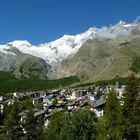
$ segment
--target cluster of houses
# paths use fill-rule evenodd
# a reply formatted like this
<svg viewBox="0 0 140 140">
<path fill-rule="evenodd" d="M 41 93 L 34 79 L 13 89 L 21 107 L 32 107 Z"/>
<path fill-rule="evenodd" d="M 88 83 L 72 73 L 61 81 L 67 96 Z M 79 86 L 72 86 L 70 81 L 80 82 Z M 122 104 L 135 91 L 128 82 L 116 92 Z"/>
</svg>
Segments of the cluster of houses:
<svg viewBox="0 0 140 140">
<path fill-rule="evenodd" d="M 3 109 L 6 102 L 7 105 L 14 103 L 15 98 L 23 98 L 26 96 L 30 96 L 31 100 L 32 98 L 32 103 L 34 107 L 33 112 L 34 110 L 34 117 L 39 117 L 41 114 L 44 118 L 44 124 L 47 128 L 49 121 L 49 120 L 54 112 L 67 111 L 72 111 L 77 109 L 84 108 L 88 109 L 94 112 L 99 117 L 103 115 L 104 113 L 104 109 L 106 102 L 107 94 L 108 94 L 110 90 L 114 89 L 115 90 L 118 97 L 119 98 L 121 98 L 125 90 L 125 86 L 124 86 L 119 87 L 117 82 L 116 85 L 116 86 L 111 86 L 113 85 L 107 86 L 102 86 L 94 87 L 93 89 L 88 87 L 89 88 L 79 89 L 70 89 L 54 90 L 47 92 L 43 93 L 45 94 L 41 94 L 38 92 L 32 92 L 27 94 L 23 93 L 19 93 L 17 92 L 13 93 L 13 97 L 10 99 L 5 99 L 5 97 L 1 96 L 0 97 L 0 113 L 3 113 Z M 24 110 L 19 114 L 21 118 L 21 121 L 24 121 L 25 118 L 28 111 L 29 110 Z M 37 107 L 40 103 L 42 105 L 42 109 L 38 109 Z"/>
</svg>

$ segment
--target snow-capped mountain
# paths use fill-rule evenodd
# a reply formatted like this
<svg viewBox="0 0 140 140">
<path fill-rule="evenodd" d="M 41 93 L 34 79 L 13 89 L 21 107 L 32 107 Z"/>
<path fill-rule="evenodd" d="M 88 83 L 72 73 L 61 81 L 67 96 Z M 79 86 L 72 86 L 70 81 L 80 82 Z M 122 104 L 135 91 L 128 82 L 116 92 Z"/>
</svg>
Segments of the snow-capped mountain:
<svg viewBox="0 0 140 140">
<path fill-rule="evenodd" d="M 27 41 L 21 41 L 19 40 L 11 42 L 5 45 L 0 45 L 0 52 L 6 54 L 13 55 L 17 55 L 12 52 L 8 51 L 11 47 L 15 47 L 20 51 L 23 53 L 32 55 L 43 59 L 48 63 L 53 65 L 56 64 L 69 57 L 73 57 L 78 51 L 81 46 L 88 40 L 96 38 L 114 38 L 120 35 L 129 35 L 133 29 L 133 28 L 137 26 L 137 24 L 135 23 L 127 24 L 126 22 L 120 21 L 120 22 L 113 26 L 109 27 L 103 27 L 100 29 L 94 27 L 89 29 L 85 32 L 77 35 L 65 35 L 62 37 L 56 40 L 45 44 L 41 44 L 36 46 L 31 44 Z"/>
<path fill-rule="evenodd" d="M 75 36 L 69 35 L 65 35 L 61 38 L 51 42 L 45 44 L 41 44 L 36 46 L 32 45 L 27 41 L 23 41 L 17 40 L 18 41 L 9 42 L 8 44 L 4 45 L 0 45 L 0 51 L 3 53 L 11 53 L 5 50 L 7 50 L 11 47 L 15 47 L 21 51 L 21 52 L 32 55 L 38 57 L 42 58 L 43 59 L 49 63 L 54 63 L 61 62 L 61 61 L 69 56 L 74 55 L 78 50 L 87 40 L 95 38 L 96 30 L 95 28 L 90 28 L 89 30 L 81 34 L 79 34 Z M 13 52 L 12 54 L 14 55 Z"/>
<path fill-rule="evenodd" d="M 18 40 L 8 43 L 4 45 L 0 45 L 0 71 L 12 71 L 18 77 L 28 77 L 34 75 L 38 75 L 41 77 L 47 77 L 51 79 L 60 78 L 73 75 L 78 75 L 82 77 L 93 77 L 95 78 L 98 74 L 99 71 L 101 71 L 102 78 L 110 74 L 105 74 L 104 68 L 106 67 L 107 71 L 111 73 L 116 70 L 121 68 L 115 68 L 115 66 L 119 66 L 122 62 L 124 67 L 120 71 L 120 73 L 117 71 L 112 74 L 112 76 L 117 75 L 122 75 L 127 74 L 122 72 L 129 72 L 129 67 L 125 67 L 131 65 L 127 63 L 130 62 L 130 56 L 126 59 L 126 55 L 128 50 L 136 50 L 133 52 L 139 52 L 136 47 L 136 45 L 139 49 L 140 23 L 136 22 L 129 24 L 123 21 L 121 21 L 114 25 L 114 26 L 98 28 L 90 28 L 83 33 L 75 35 L 66 35 L 54 41 L 48 43 L 36 45 L 32 45 L 32 44 L 25 40 Z M 118 60 L 118 64 L 113 65 L 117 62 L 114 60 Z M 122 45 L 126 45 L 124 48 L 119 46 L 124 46 Z M 133 62 L 133 58 L 131 58 L 131 62 Z M 114 70 L 110 70 L 114 66 Z M 140 55 L 138 54 L 134 54 L 134 55 Z M 125 59 L 122 59 L 123 56 Z M 97 78 L 98 80 L 101 78 Z M 131 46 L 131 48 L 128 47 Z"/>
</svg>

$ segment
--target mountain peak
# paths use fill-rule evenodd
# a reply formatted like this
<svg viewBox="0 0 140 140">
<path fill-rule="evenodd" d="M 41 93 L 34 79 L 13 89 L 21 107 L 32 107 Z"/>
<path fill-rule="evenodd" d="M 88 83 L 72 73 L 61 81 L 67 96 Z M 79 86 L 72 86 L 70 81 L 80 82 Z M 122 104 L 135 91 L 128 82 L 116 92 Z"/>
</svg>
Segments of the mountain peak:
<svg viewBox="0 0 140 140">
<path fill-rule="evenodd" d="M 121 25 L 125 25 L 127 23 L 124 21 L 120 20 L 118 24 Z"/>
<path fill-rule="evenodd" d="M 16 40 L 12 42 L 10 42 L 6 45 L 16 47 L 24 46 L 28 46 L 28 47 L 32 45 L 27 41 L 25 40 Z"/>
<path fill-rule="evenodd" d="M 92 27 L 87 30 L 88 31 L 97 31 L 97 28 L 96 27 Z"/>
</svg>

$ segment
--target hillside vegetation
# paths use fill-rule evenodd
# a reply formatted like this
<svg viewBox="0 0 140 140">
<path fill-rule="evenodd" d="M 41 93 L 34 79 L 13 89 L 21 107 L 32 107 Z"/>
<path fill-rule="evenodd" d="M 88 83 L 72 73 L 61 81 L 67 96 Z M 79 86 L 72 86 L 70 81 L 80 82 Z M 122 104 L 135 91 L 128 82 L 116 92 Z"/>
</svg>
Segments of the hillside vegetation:
<svg viewBox="0 0 140 140">
<path fill-rule="evenodd" d="M 127 77 L 131 72 L 138 73 L 140 69 L 140 40 L 140 34 L 135 34 L 137 35 L 124 36 L 120 36 L 114 39 L 97 38 L 93 40 L 90 40 L 83 45 L 79 50 L 77 54 L 70 60 L 68 65 L 65 67 L 65 71 L 67 76 L 73 74 L 79 75 L 82 81 L 87 81 L 92 82 L 90 81 L 108 80 L 116 77 L 117 74 L 120 77 Z"/>
<path fill-rule="evenodd" d="M 131 70 L 137 73 L 139 73 L 140 71 L 140 57 L 136 57 L 138 58 L 134 58 L 132 65 L 130 68 Z"/>
<path fill-rule="evenodd" d="M 11 74 L 13 73 L 8 72 L 4 72 L 0 71 L 0 93 L 5 93 L 17 91 L 31 91 L 42 90 L 53 89 L 67 86 L 77 82 L 79 82 L 79 80 L 77 76 L 73 76 L 60 79 L 52 80 L 43 80 L 36 76 L 33 76 L 28 79 L 21 79 L 23 80 L 16 79 L 14 75 Z"/>
</svg>

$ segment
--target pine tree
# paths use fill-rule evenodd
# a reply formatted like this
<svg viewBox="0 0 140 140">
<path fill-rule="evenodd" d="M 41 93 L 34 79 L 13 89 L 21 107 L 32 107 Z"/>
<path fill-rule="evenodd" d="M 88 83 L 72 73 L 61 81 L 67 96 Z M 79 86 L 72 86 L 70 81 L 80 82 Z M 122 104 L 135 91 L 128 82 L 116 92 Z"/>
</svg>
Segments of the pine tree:
<svg viewBox="0 0 140 140">
<path fill-rule="evenodd" d="M 39 118 L 34 117 L 34 112 L 33 110 L 29 110 L 29 112 L 27 112 L 24 124 L 23 123 L 23 127 L 25 130 L 25 139 L 28 140 L 42 140 L 43 138 L 43 126 L 44 120 L 42 119 L 45 119 L 41 116 L 37 117 Z"/>
<path fill-rule="evenodd" d="M 37 135 L 37 139 L 35 140 L 43 140 L 43 136 L 44 122 L 44 116 L 39 116 L 37 119 L 36 128 L 37 126 L 37 133 L 36 131 Z"/>
<path fill-rule="evenodd" d="M 28 110 L 30 111 L 26 113 L 25 124 L 24 122 L 23 127 L 25 130 L 25 139 L 30 140 L 36 140 L 36 121 L 33 115 L 34 115 L 34 114 L 33 110 Z"/>
<path fill-rule="evenodd" d="M 57 112 L 59 113 L 54 113 L 52 117 L 51 118 L 50 122 L 47 129 L 44 129 L 44 139 L 47 140 L 61 140 L 61 139 L 60 136 L 61 138 L 60 132 L 61 134 L 61 130 L 66 120 L 64 119 L 67 118 L 67 113 L 66 115 L 62 112 Z M 68 118 L 67 121 L 69 121 Z"/>
<path fill-rule="evenodd" d="M 104 117 L 104 116 L 100 117 L 99 116 L 96 128 L 97 130 L 96 140 L 108 140 L 107 130 L 106 125 L 106 121 Z"/>
<path fill-rule="evenodd" d="M 132 75 L 128 80 L 128 85 L 126 89 L 126 91 L 124 95 L 124 99 L 123 114 L 125 121 L 124 138 L 127 138 L 129 140 L 139 140 L 140 138 L 140 114 L 139 116 L 140 112 L 140 99 L 138 83 L 137 79 Z"/>
<path fill-rule="evenodd" d="M 62 112 L 54 114 L 48 127 L 45 131 L 44 135 L 44 139 L 47 140 L 95 140 L 96 132 L 96 125 L 97 119 L 94 113 L 90 111 L 81 109 L 77 110 L 76 110 L 69 113 L 67 112 Z"/>
<path fill-rule="evenodd" d="M 5 119 L 5 126 L 6 136 L 8 140 L 12 140 L 16 139 L 20 140 L 23 135 L 23 131 L 20 125 L 20 118 L 19 114 L 21 110 L 20 105 L 16 100 L 15 103 L 8 108 L 10 109 L 7 109 L 11 112 L 7 112 L 7 115 Z"/>
<path fill-rule="evenodd" d="M 61 132 L 63 132 L 63 137 L 63 139 L 70 140 L 95 140 L 96 132 L 96 124 L 97 120 L 96 115 L 92 112 L 88 110 L 84 109 L 74 110 L 71 114 L 69 114 L 68 118 L 70 119 L 65 119 L 66 121 L 66 123 L 64 123 L 63 127 Z M 62 133 L 59 134 L 61 134 L 62 136 Z"/>
<path fill-rule="evenodd" d="M 97 126 L 98 126 L 97 128 L 98 132 L 97 139 L 100 139 L 102 136 L 104 139 L 105 140 L 121 140 L 122 138 L 121 126 L 122 116 L 120 103 L 115 92 L 113 91 L 111 91 L 108 95 L 107 102 L 105 108 L 105 114 L 100 120 L 99 118 L 99 122 Z M 102 130 L 102 134 L 100 133 Z"/>
</svg>

